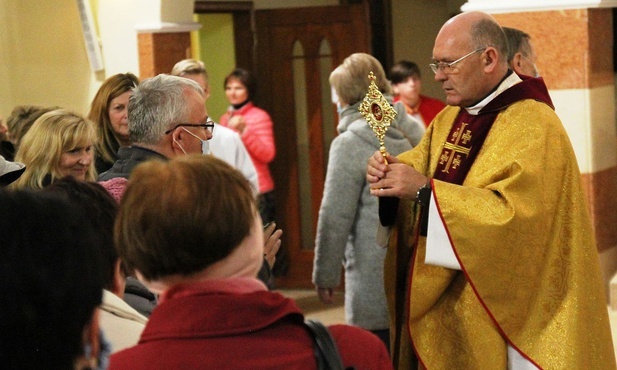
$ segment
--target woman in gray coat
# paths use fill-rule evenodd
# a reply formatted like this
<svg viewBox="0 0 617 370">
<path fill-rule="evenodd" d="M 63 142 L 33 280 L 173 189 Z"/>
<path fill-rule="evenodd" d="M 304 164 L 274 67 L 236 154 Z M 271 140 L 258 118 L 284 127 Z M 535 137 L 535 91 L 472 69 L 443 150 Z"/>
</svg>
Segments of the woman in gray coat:
<svg viewBox="0 0 617 370">
<path fill-rule="evenodd" d="M 331 303 L 334 289 L 341 284 L 341 265 L 345 270 L 345 313 L 347 323 L 369 330 L 376 334 L 388 345 L 389 341 L 389 319 L 383 283 L 383 263 L 386 251 L 378 246 L 376 239 L 378 224 L 378 199 L 370 195 L 365 173 L 367 160 L 379 147 L 379 142 L 358 109 L 369 87 L 368 75 L 371 70 L 375 74 L 377 87 L 387 97 L 393 93 L 379 61 L 367 54 L 355 53 L 348 57 L 330 74 L 329 81 L 338 98 L 339 116 L 338 135 L 331 144 L 323 197 L 319 213 L 315 250 L 313 281 L 320 299 L 324 303 Z M 388 152 L 394 156 L 410 149 L 419 142 L 424 131 L 424 126 L 407 115 L 403 106 L 397 103 L 394 107 L 398 114 L 387 131 L 385 141 Z"/>
</svg>

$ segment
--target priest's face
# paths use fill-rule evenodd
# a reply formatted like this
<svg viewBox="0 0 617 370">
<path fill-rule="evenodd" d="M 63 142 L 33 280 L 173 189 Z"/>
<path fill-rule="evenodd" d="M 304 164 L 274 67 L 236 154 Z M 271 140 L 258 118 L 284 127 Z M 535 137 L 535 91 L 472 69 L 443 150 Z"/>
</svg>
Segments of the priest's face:
<svg viewBox="0 0 617 370">
<path fill-rule="evenodd" d="M 441 83 L 446 95 L 446 101 L 448 105 L 464 107 L 470 106 L 478 102 L 489 92 L 492 87 L 487 88 L 488 80 L 483 69 L 483 64 L 486 60 L 485 52 L 487 48 L 476 48 L 471 41 L 468 30 L 456 23 L 452 24 L 446 23 L 437 36 L 433 52 L 434 65 L 439 66 L 435 70 L 435 80 Z"/>
</svg>

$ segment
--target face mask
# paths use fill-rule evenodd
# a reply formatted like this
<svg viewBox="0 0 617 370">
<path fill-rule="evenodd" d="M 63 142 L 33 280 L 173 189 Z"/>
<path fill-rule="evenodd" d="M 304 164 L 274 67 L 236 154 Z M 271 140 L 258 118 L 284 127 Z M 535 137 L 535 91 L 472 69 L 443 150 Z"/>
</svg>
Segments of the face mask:
<svg viewBox="0 0 617 370">
<path fill-rule="evenodd" d="M 341 111 L 342 113 L 343 108 L 339 102 L 336 103 L 337 111 L 337 113 L 340 117 Z"/>
<path fill-rule="evenodd" d="M 209 141 L 201 139 L 196 135 L 184 128 L 182 129 L 187 132 L 187 133 L 201 141 L 201 146 L 202 154 L 206 155 L 210 154 L 209 145 Z M 174 141 L 180 148 L 183 152 L 184 154 L 188 154 L 187 153 L 179 143 L 174 139 Z"/>
</svg>

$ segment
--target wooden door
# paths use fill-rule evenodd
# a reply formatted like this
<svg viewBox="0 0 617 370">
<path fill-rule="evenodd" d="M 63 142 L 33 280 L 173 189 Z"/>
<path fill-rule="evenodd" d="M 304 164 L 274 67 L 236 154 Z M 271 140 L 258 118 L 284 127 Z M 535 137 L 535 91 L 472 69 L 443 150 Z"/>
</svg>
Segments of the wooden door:
<svg viewBox="0 0 617 370">
<path fill-rule="evenodd" d="M 316 225 L 323 189 L 330 143 L 336 134 L 337 117 L 328 81 L 329 73 L 349 55 L 355 52 L 370 52 L 370 34 L 367 9 L 365 5 L 342 5 L 338 6 L 291 9 L 261 10 L 255 12 L 256 41 L 256 65 L 258 89 L 255 101 L 269 112 L 273 119 L 277 155 L 271 166 L 276 188 L 276 222 L 285 231 L 282 240 L 287 261 L 280 261 L 286 268 L 285 275 L 277 278 L 277 287 L 312 287 L 311 279 Z"/>
</svg>

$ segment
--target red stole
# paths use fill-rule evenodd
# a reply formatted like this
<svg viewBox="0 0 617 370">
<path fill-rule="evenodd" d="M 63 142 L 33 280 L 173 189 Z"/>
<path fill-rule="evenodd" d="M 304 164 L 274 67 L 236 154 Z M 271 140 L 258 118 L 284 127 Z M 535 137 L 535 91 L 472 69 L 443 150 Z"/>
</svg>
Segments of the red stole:
<svg viewBox="0 0 617 370">
<path fill-rule="evenodd" d="M 450 183 L 461 185 L 470 169 L 486 138 L 498 114 L 508 106 L 523 99 L 533 99 L 541 101 L 554 108 L 546 87 L 541 78 L 527 78 L 522 76 L 523 81 L 514 85 L 497 96 L 481 109 L 477 115 L 472 115 L 462 108 L 453 124 L 449 135 L 443 147 L 433 178 Z"/>
<path fill-rule="evenodd" d="M 432 178 L 451 183 L 458 184 L 462 184 L 488 133 L 499 111 L 491 112 L 487 114 L 479 115 L 471 115 L 463 109 L 461 109 L 452 127 L 449 135 L 443 146 L 437 167 Z"/>
</svg>

